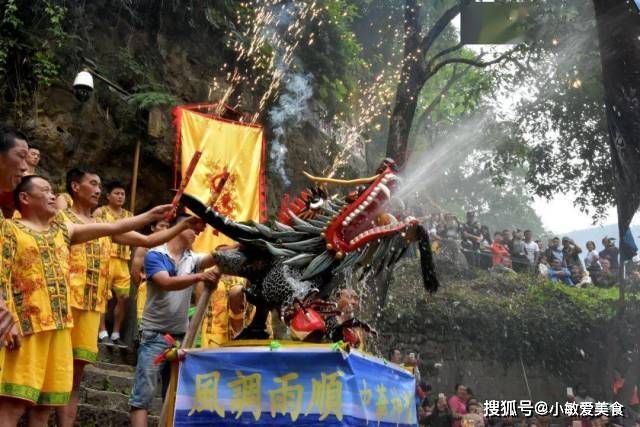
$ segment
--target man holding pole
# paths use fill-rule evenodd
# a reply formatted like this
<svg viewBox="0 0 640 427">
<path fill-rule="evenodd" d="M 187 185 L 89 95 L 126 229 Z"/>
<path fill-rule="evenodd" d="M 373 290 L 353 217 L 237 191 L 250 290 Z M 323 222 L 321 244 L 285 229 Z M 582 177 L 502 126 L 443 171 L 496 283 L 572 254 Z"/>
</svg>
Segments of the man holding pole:
<svg viewBox="0 0 640 427">
<path fill-rule="evenodd" d="M 201 254 L 192 252 L 191 247 L 196 236 L 195 230 L 186 229 L 164 245 L 152 249 L 145 255 L 144 266 L 147 279 L 147 297 L 141 323 L 141 337 L 133 388 L 129 399 L 131 423 L 133 427 L 147 426 L 148 410 L 154 397 L 159 377 L 162 377 L 163 397 L 167 391 L 169 380 L 169 369 L 168 362 L 155 363 L 156 356 L 173 346 L 164 338 L 167 334 L 179 341 L 183 341 L 188 325 L 188 313 L 193 285 L 202 281 L 211 289 L 216 287 L 221 275 L 216 268 L 203 273 L 198 272 L 214 265 L 214 254 Z M 179 217 L 176 222 L 181 224 L 187 217 Z M 205 293 L 207 299 L 211 293 Z"/>
</svg>

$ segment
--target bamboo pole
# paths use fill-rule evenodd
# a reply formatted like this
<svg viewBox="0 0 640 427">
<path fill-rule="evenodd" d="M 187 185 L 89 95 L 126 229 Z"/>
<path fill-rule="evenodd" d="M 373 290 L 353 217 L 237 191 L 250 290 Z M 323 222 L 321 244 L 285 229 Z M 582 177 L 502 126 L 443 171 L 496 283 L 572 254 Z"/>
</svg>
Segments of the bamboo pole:
<svg viewBox="0 0 640 427">
<path fill-rule="evenodd" d="M 205 283 L 204 289 L 197 302 L 196 311 L 192 317 L 183 341 L 180 348 L 185 349 L 192 348 L 199 328 L 201 324 L 209 304 L 210 299 L 217 286 L 210 286 Z M 169 416 L 173 409 L 176 401 L 171 402 L 165 395 L 160 417 L 159 427 L 167 427 Z M 175 389 L 177 385 L 177 370 L 172 368 L 172 372 L 169 386 L 169 390 Z M 179 363 L 178 361 L 171 363 Z M 166 395 L 170 395 L 168 391 Z"/>
<path fill-rule="evenodd" d="M 137 186 L 139 166 L 139 161 L 141 145 L 141 141 L 139 137 L 136 144 L 134 155 L 131 188 L 130 206 L 130 210 L 134 215 L 135 213 L 136 196 L 137 190 Z"/>
</svg>

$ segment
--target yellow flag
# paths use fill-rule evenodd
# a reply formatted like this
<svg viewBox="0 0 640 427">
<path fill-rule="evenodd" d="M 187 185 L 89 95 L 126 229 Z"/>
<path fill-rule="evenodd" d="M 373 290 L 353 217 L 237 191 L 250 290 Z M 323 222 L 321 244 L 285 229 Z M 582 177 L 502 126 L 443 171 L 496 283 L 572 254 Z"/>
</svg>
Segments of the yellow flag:
<svg viewBox="0 0 640 427">
<path fill-rule="evenodd" d="M 178 138 L 176 153 L 180 153 L 180 172 L 184 175 L 191 159 L 196 151 L 201 151 L 202 155 L 186 188 L 185 192 L 207 204 L 211 201 L 212 195 L 224 172 L 228 172 L 228 177 L 213 206 L 221 214 L 236 221 L 253 220 L 257 222 L 265 219 L 264 174 L 264 140 L 262 127 L 228 120 L 201 112 L 204 106 L 185 106 L 174 109 L 175 122 Z M 227 292 L 229 287 L 238 283 L 231 278 L 225 278 L 214 294 L 202 327 L 202 345 L 207 347 L 226 342 L 228 338 L 228 305 Z M 204 232 L 199 235 L 194 243 L 193 248 L 195 252 L 209 252 L 221 245 L 234 243 L 232 240 L 207 226 Z"/>
</svg>

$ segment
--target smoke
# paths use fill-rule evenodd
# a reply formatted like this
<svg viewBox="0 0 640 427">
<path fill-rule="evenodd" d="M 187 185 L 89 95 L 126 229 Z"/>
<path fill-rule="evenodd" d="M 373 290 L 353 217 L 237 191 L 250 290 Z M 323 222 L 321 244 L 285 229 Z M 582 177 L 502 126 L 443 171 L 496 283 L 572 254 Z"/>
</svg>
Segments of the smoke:
<svg viewBox="0 0 640 427">
<path fill-rule="evenodd" d="M 291 63 L 299 63 L 293 53 L 299 42 L 296 38 L 301 32 L 299 28 L 314 8 L 315 3 L 305 5 L 301 2 L 288 2 L 275 6 L 273 12 L 275 17 L 265 29 L 265 36 L 273 50 L 273 77 L 270 90 L 277 90 L 280 84 L 284 84 L 283 92 L 280 96 L 277 103 L 268 113 L 274 136 L 270 144 L 270 157 L 272 161 L 272 169 L 279 174 L 286 188 L 291 184 L 284 167 L 288 150 L 282 141 L 287 129 L 298 125 L 309 118 L 310 112 L 309 101 L 313 95 L 312 75 L 294 71 Z"/>
<path fill-rule="evenodd" d="M 294 126 L 309 118 L 310 113 L 309 106 L 309 101 L 313 95 L 312 80 L 311 74 L 291 73 L 287 72 L 284 82 L 284 94 L 281 95 L 276 106 L 270 110 L 269 116 L 273 131 L 274 136 L 271 142 L 270 157 L 273 162 L 272 168 L 280 174 L 285 187 L 290 185 L 290 181 L 287 176 L 284 165 L 286 159 L 287 149 L 282 140 L 288 127 Z"/>
</svg>

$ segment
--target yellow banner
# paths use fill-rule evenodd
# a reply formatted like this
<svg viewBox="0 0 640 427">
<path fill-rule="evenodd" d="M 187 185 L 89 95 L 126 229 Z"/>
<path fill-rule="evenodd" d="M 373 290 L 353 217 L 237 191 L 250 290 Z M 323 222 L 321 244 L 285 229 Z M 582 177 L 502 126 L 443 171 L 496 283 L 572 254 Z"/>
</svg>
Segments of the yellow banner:
<svg viewBox="0 0 640 427">
<path fill-rule="evenodd" d="M 257 222 L 264 218 L 263 143 L 263 131 L 261 127 L 231 121 L 194 111 L 190 111 L 190 107 L 178 107 L 175 112 L 181 158 L 180 164 L 182 177 L 186 172 L 190 161 L 196 151 L 201 151 L 202 155 L 186 188 L 185 192 L 196 197 L 206 204 L 211 202 L 212 195 L 224 172 L 228 172 L 228 177 L 213 206 L 220 214 L 236 221 L 253 220 Z M 212 298 L 211 304 L 202 325 L 202 346 L 207 347 L 224 344 L 228 339 L 228 288 L 239 283 L 236 278 L 224 278 Z M 221 245 L 234 243 L 232 240 L 207 226 L 204 232 L 199 235 L 194 243 L 193 248 L 195 252 L 209 252 Z"/>
</svg>

